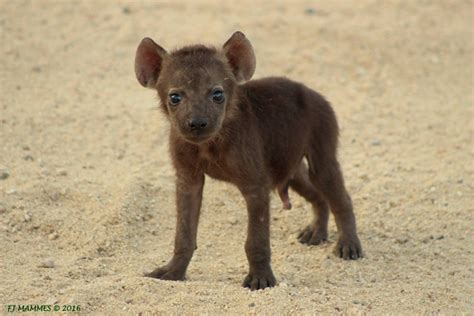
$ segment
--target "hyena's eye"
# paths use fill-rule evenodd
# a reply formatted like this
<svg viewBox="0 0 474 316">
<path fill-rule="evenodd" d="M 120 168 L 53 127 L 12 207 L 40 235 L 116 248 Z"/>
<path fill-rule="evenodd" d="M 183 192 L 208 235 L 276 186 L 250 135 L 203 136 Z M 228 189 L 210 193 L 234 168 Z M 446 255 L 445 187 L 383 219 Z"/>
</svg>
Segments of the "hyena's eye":
<svg viewBox="0 0 474 316">
<path fill-rule="evenodd" d="M 217 89 L 212 92 L 212 100 L 216 103 L 222 103 L 225 99 L 224 93 L 221 89 Z"/>
<path fill-rule="evenodd" d="M 171 94 L 170 93 L 169 98 L 170 104 L 174 105 L 178 105 L 181 102 L 182 98 L 179 94 L 175 93 Z"/>
</svg>

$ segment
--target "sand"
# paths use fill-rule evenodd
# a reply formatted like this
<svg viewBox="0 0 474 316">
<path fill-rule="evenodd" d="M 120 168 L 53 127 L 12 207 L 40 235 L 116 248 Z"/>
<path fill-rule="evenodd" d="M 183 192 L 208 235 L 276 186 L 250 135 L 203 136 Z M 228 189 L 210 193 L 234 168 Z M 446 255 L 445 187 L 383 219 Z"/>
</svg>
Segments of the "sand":
<svg viewBox="0 0 474 316">
<path fill-rule="evenodd" d="M 139 1 L 0 1 L 0 249 L 0 304 L 77 304 L 83 313 L 106 314 L 172 313 L 287 314 L 474 314 L 474 282 L 473 123 L 473 5 L 471 1 L 262 1 L 193 1 L 188 3 Z M 291 191 L 294 208 L 284 211 L 276 195 L 271 196 L 273 269 L 279 283 L 275 288 L 252 292 L 240 286 L 248 268 L 243 248 L 246 228 L 246 211 L 243 199 L 235 187 L 207 178 L 197 248 L 184 283 L 143 278 L 141 274 L 167 261 L 172 253 L 175 220 L 174 173 L 169 159 L 167 139 L 169 127 L 153 91 L 141 88 L 134 77 L 133 63 L 136 46 L 143 37 L 150 36 L 167 49 L 198 42 L 220 45 L 236 30 L 244 31 L 254 45 L 257 57 L 256 78 L 272 75 L 288 76 L 318 90 L 332 102 L 341 125 L 340 159 L 354 203 L 360 236 L 366 255 L 363 260 L 347 263 L 331 254 L 338 234 L 331 217 L 329 244 L 307 248 L 296 241 L 297 232 L 311 221 L 311 206 Z"/>
</svg>

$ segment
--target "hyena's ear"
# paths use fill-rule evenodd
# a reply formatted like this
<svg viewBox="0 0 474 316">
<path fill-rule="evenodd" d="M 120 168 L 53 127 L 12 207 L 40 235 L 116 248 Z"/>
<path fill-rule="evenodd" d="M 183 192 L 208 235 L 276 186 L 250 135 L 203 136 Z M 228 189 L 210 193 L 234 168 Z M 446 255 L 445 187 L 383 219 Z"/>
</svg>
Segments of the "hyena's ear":
<svg viewBox="0 0 474 316">
<path fill-rule="evenodd" d="M 249 80 L 253 75 L 255 71 L 256 65 L 256 60 L 252 45 L 242 32 L 238 31 L 237 30 L 223 46 L 223 52 L 225 55 L 229 64 L 231 67 L 236 78 L 238 82 Z"/>
<path fill-rule="evenodd" d="M 135 61 L 135 71 L 137 79 L 142 86 L 150 88 L 154 88 L 156 85 L 158 77 L 160 73 L 163 60 L 167 53 L 162 47 L 155 43 L 152 39 L 148 38 L 144 38 L 139 45 L 136 52 Z"/>
</svg>

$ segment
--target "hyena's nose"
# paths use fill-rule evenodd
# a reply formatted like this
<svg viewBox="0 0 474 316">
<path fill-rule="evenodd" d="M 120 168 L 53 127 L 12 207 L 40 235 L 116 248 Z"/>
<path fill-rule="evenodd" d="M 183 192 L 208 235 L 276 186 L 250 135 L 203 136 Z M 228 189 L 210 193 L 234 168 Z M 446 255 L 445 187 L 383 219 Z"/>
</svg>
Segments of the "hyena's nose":
<svg viewBox="0 0 474 316">
<path fill-rule="evenodd" d="M 188 121 L 188 125 L 192 131 L 196 130 L 200 130 L 205 128 L 208 124 L 208 119 L 206 118 L 202 118 L 193 118 Z"/>
</svg>

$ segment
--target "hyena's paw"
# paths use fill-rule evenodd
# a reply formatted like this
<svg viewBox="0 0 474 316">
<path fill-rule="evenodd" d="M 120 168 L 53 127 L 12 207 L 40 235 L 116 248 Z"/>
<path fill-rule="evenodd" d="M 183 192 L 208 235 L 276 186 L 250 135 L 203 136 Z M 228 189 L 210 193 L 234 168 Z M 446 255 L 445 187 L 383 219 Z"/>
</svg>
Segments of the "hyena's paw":
<svg viewBox="0 0 474 316">
<path fill-rule="evenodd" d="M 299 242 L 303 244 L 312 245 L 319 245 L 326 242 L 328 237 L 327 230 L 319 229 L 317 229 L 316 225 L 309 225 L 301 231 L 297 237 Z"/>
<path fill-rule="evenodd" d="M 362 249 L 361 244 L 356 234 L 355 236 L 349 237 L 340 237 L 338 241 L 334 250 L 335 254 L 339 257 L 343 258 L 345 260 L 355 260 L 363 257 L 363 253 Z"/>
<path fill-rule="evenodd" d="M 185 279 L 185 273 L 178 271 L 167 265 L 157 268 L 151 272 L 144 275 L 145 277 L 149 277 L 158 279 L 163 280 L 174 280 L 181 281 Z"/>
<path fill-rule="evenodd" d="M 274 287 L 276 284 L 276 280 L 271 270 L 269 270 L 262 273 L 249 273 L 244 280 L 243 284 L 242 284 L 244 288 L 249 288 L 253 291 L 254 290 L 264 289 L 268 287 Z"/>
</svg>

